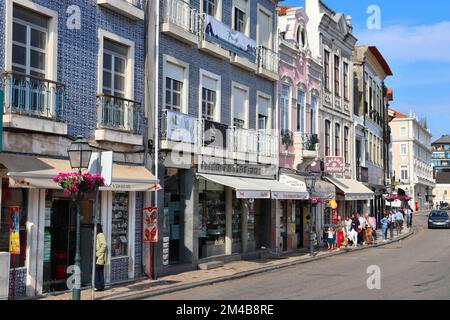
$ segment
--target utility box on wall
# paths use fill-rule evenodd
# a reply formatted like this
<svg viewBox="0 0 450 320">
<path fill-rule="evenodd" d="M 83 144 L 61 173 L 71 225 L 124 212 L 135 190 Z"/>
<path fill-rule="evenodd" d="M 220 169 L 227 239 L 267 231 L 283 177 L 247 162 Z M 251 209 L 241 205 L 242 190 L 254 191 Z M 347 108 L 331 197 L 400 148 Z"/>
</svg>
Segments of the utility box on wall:
<svg viewBox="0 0 450 320">
<path fill-rule="evenodd" d="M 6 300 L 8 299 L 9 289 L 9 282 L 10 260 L 10 254 L 7 252 L 0 252 L 0 300 Z"/>
</svg>

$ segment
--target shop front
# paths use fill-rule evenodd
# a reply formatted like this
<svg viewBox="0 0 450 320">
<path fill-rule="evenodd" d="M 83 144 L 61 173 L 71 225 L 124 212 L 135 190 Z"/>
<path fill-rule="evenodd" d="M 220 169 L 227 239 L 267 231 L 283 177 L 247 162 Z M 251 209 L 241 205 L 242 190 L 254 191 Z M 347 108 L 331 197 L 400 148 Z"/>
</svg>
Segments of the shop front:
<svg viewBox="0 0 450 320">
<path fill-rule="evenodd" d="M 6 237 L 5 229 L 11 207 L 19 207 L 20 214 L 21 253 L 15 263 L 16 297 L 33 296 L 48 292 L 67 290 L 67 280 L 69 276 L 69 267 L 74 264 L 76 245 L 76 203 L 72 197 L 65 194 L 52 179 L 61 172 L 73 172 L 68 160 L 5 154 L 1 154 L 0 161 L 5 168 L 2 175 L 2 221 L 0 235 L 0 250 L 9 251 L 4 245 Z M 111 262 L 105 269 L 107 283 L 135 278 L 137 268 L 141 268 L 141 259 L 143 192 L 153 190 L 158 182 L 153 175 L 143 167 L 114 164 L 111 186 L 101 188 L 99 195 L 99 204 L 100 218 L 110 251 Z M 81 286 L 90 286 L 93 254 L 93 229 L 96 193 L 85 193 L 81 200 Z"/>
</svg>

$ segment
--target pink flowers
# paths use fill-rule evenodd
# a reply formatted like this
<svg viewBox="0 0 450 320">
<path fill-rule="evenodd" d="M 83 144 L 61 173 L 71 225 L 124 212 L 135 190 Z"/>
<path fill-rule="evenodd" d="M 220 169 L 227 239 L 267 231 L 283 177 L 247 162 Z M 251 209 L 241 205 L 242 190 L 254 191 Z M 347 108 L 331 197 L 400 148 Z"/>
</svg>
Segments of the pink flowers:
<svg viewBox="0 0 450 320">
<path fill-rule="evenodd" d="M 56 183 L 63 189 L 65 194 L 71 195 L 86 192 L 93 191 L 100 187 L 105 185 L 105 179 L 98 174 L 91 174 L 87 173 L 83 174 L 75 173 L 60 173 L 52 180 Z"/>
<path fill-rule="evenodd" d="M 309 200 L 308 199 L 310 205 L 314 206 L 320 203 L 324 203 L 324 200 L 322 198 L 316 197 L 310 197 Z"/>
</svg>

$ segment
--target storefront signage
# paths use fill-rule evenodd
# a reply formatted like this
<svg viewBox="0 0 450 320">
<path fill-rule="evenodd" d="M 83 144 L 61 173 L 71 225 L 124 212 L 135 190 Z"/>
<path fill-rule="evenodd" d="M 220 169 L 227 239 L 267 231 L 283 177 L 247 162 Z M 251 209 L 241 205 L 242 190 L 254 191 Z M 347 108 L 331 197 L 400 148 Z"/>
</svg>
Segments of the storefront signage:
<svg viewBox="0 0 450 320">
<path fill-rule="evenodd" d="M 233 176 L 248 177 L 264 179 L 264 178 L 271 179 L 275 177 L 277 169 L 275 165 L 265 165 L 242 163 L 227 162 L 224 159 L 200 156 L 198 158 L 198 173 L 206 173 L 222 175 Z"/>
<path fill-rule="evenodd" d="M 325 157 L 325 172 L 330 173 L 344 173 L 345 171 L 345 164 L 344 157 Z"/>
<path fill-rule="evenodd" d="M 92 153 L 90 160 L 88 172 L 91 174 L 100 174 L 104 178 L 105 182 L 105 186 L 110 186 L 112 183 L 113 158 L 113 151 L 106 151 L 102 152 L 96 152 Z"/>
<path fill-rule="evenodd" d="M 272 199 L 285 200 L 305 200 L 309 198 L 308 194 L 304 193 L 299 193 L 291 192 L 293 193 L 285 192 L 272 192 L 271 195 L 272 195 Z"/>
<path fill-rule="evenodd" d="M 193 144 L 197 142 L 197 119 L 189 115 L 167 110 L 166 113 L 167 121 L 166 123 L 167 127 L 165 131 L 163 131 L 167 140 L 174 141 L 189 143 Z"/>
<path fill-rule="evenodd" d="M 169 249 L 170 237 L 164 237 L 163 240 L 163 257 L 162 262 L 163 266 L 168 266 L 169 264 Z"/>
<path fill-rule="evenodd" d="M 143 233 L 144 237 L 143 242 L 146 243 L 154 243 L 158 242 L 158 208 L 150 207 L 148 208 L 144 208 L 143 213 Z"/>
<path fill-rule="evenodd" d="M 237 190 L 236 193 L 236 198 L 239 199 L 270 199 L 271 196 L 269 191 L 247 191 Z"/>
<path fill-rule="evenodd" d="M 256 60 L 256 41 L 250 38 L 239 32 L 232 29 L 227 25 L 223 23 L 209 15 L 205 15 L 205 28 L 204 32 L 208 41 L 215 42 L 227 49 L 237 54 L 245 57 L 254 63 Z"/>
<path fill-rule="evenodd" d="M 10 221 L 10 246 L 9 251 L 11 255 L 20 255 L 20 229 L 19 222 L 20 208 L 16 206 L 12 207 L 10 207 L 11 220 Z"/>
</svg>

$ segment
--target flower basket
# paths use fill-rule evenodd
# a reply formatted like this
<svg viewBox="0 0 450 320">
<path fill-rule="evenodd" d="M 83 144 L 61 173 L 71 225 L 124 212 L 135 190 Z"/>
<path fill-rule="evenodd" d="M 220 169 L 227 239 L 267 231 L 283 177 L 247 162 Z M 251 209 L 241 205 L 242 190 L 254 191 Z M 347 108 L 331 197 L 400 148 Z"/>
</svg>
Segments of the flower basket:
<svg viewBox="0 0 450 320">
<path fill-rule="evenodd" d="M 307 201 L 307 205 L 311 207 L 315 207 L 316 206 L 320 203 L 324 203 L 324 200 L 322 198 L 316 197 L 310 197 Z"/>
<path fill-rule="evenodd" d="M 52 180 L 56 183 L 62 188 L 65 194 L 72 195 L 82 193 L 86 193 L 96 191 L 100 187 L 105 186 L 105 179 L 98 174 L 91 174 L 87 173 L 83 174 L 75 173 L 60 173 Z"/>
<path fill-rule="evenodd" d="M 386 201 L 389 202 L 393 202 L 399 199 L 399 197 L 397 196 L 392 195 L 387 197 L 386 196 Z"/>
</svg>

